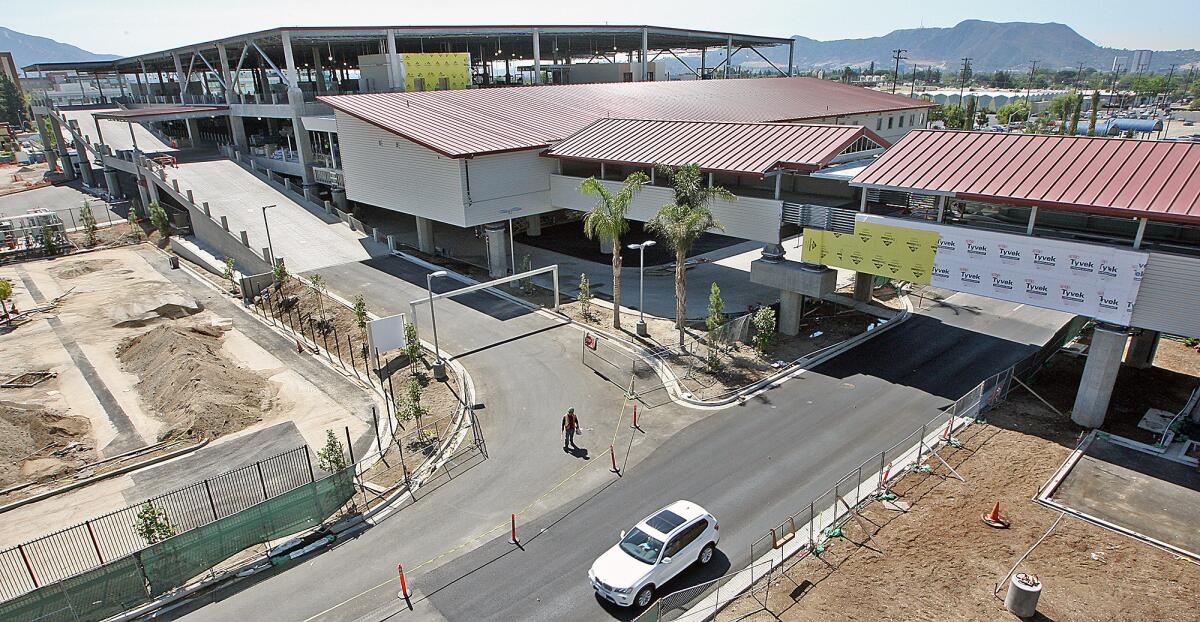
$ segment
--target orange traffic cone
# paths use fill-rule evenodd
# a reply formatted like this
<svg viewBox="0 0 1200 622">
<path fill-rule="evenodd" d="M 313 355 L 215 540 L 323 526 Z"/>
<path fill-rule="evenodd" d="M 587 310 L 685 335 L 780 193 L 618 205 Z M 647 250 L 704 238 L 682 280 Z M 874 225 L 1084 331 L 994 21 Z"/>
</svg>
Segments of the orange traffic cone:
<svg viewBox="0 0 1200 622">
<path fill-rule="evenodd" d="M 990 513 L 982 515 L 981 520 L 989 526 L 1000 529 L 1007 528 L 1011 525 L 1007 516 L 1000 513 L 1000 503 L 997 501 Z"/>
</svg>

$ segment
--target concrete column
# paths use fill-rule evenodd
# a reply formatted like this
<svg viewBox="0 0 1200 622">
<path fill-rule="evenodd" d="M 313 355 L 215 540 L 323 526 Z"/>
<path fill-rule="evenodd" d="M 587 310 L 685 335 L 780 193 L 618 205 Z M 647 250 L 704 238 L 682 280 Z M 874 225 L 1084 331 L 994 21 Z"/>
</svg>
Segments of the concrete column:
<svg viewBox="0 0 1200 622">
<path fill-rule="evenodd" d="M 201 142 L 200 133 L 197 119 L 187 119 L 185 122 L 191 147 L 197 147 Z"/>
<path fill-rule="evenodd" d="M 537 85 L 542 83 L 541 72 L 540 43 L 540 30 L 534 27 L 532 36 L 533 54 L 533 84 Z"/>
<path fill-rule="evenodd" d="M 312 144 L 309 139 L 309 133 L 303 126 L 302 118 L 304 109 L 303 93 L 299 87 L 297 71 L 289 31 L 283 30 L 283 44 L 285 59 L 285 70 L 288 82 L 288 102 L 291 108 L 292 125 L 296 148 L 303 168 L 302 173 L 303 185 L 306 190 L 316 182 L 312 169 L 314 157 Z"/>
<path fill-rule="evenodd" d="M 387 53 L 389 69 L 389 78 L 391 82 L 391 91 L 396 92 L 405 92 L 406 83 L 406 78 L 404 74 L 404 69 L 398 53 L 395 37 L 395 31 L 392 29 L 387 29 Z"/>
<path fill-rule="evenodd" d="M 1125 364 L 1133 368 L 1144 369 L 1151 367 L 1154 359 L 1161 336 L 1159 331 L 1143 330 L 1132 337 L 1125 357 Z"/>
<path fill-rule="evenodd" d="M 320 49 L 317 47 L 312 47 L 312 57 L 314 68 L 314 72 L 316 83 L 316 89 L 318 93 L 325 93 L 327 89 L 324 77 L 322 58 Z"/>
<path fill-rule="evenodd" d="M 723 78 L 728 78 L 730 68 L 732 59 L 732 36 L 727 37 L 726 54 L 727 54 L 723 68 Z"/>
<path fill-rule="evenodd" d="M 146 186 L 142 183 L 137 183 L 138 193 L 142 210 L 139 214 L 144 217 L 147 214 L 146 209 L 149 204 L 150 200 Z M 146 180 L 143 179 L 139 181 L 145 182 Z"/>
<path fill-rule="evenodd" d="M 152 172 L 147 167 L 142 169 L 144 176 L 145 186 L 150 202 L 155 203 L 159 202 L 158 188 L 153 178 L 154 176 Z M 142 215 L 146 216 L 149 214 L 144 214 Z"/>
<path fill-rule="evenodd" d="M 82 141 L 75 141 L 75 148 L 78 155 L 78 163 L 81 177 L 86 185 L 94 188 L 97 184 L 92 169 L 89 154 L 86 147 Z"/>
<path fill-rule="evenodd" d="M 1096 324 L 1071 416 L 1073 422 L 1082 426 L 1092 428 L 1099 428 L 1104 422 L 1128 337 L 1127 330 L 1121 327 L 1105 324 Z"/>
<path fill-rule="evenodd" d="M 333 188 L 331 191 L 332 202 L 341 212 L 348 212 L 350 211 L 345 189 L 343 188 Z"/>
<path fill-rule="evenodd" d="M 176 73 L 176 79 L 179 89 L 179 98 L 181 103 L 186 103 L 185 99 L 187 84 L 187 79 L 185 75 L 180 56 L 177 54 L 172 54 L 174 64 Z"/>
<path fill-rule="evenodd" d="M 51 125 L 57 147 L 61 164 L 61 171 L 67 179 L 73 179 L 77 176 L 73 167 L 69 149 L 64 137 L 60 120 L 56 114 L 51 114 Z"/>
<path fill-rule="evenodd" d="M 804 295 L 795 292 L 784 290 L 780 290 L 780 312 L 778 320 L 778 328 L 779 332 L 785 335 L 794 336 L 798 334 L 802 311 Z"/>
<path fill-rule="evenodd" d="M 506 232 L 504 223 L 492 223 L 484 226 L 488 250 L 489 277 L 499 278 L 507 275 L 508 253 Z"/>
<path fill-rule="evenodd" d="M 854 300 L 861 302 L 870 302 L 872 296 L 874 276 L 868 273 L 856 272 L 855 275 L 853 296 Z"/>
<path fill-rule="evenodd" d="M 121 196 L 121 189 L 115 170 L 107 167 L 103 171 L 105 180 L 105 184 L 110 198 Z"/>
<path fill-rule="evenodd" d="M 50 138 L 45 126 L 46 121 L 46 117 L 41 115 L 35 115 L 35 124 L 46 155 L 50 170 L 54 170 L 59 168 L 57 152 L 50 148 L 51 142 Z"/>
<path fill-rule="evenodd" d="M 421 252 L 432 255 L 435 254 L 435 240 L 432 220 L 418 216 L 416 219 L 416 226 L 418 238 L 418 247 Z"/>
<path fill-rule="evenodd" d="M 526 217 L 527 230 L 525 234 L 531 237 L 537 237 L 541 235 L 541 225 L 540 221 L 541 215 L 536 214 Z"/>
<path fill-rule="evenodd" d="M 641 64 L 640 75 L 639 81 L 644 81 L 648 80 L 648 65 L 649 61 L 648 52 L 648 29 L 643 27 L 642 32 L 640 56 L 639 60 Z"/>
</svg>

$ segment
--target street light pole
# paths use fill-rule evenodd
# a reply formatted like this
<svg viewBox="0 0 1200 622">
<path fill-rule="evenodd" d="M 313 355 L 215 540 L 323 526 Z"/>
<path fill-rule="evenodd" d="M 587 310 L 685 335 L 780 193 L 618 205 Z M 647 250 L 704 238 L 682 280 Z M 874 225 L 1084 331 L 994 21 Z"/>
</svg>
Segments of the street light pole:
<svg viewBox="0 0 1200 622">
<path fill-rule="evenodd" d="M 273 246 L 269 230 L 269 224 L 267 218 L 267 209 L 277 207 L 273 204 L 262 206 L 264 226 L 268 243 L 268 249 L 270 256 L 269 261 L 269 265 L 273 267 L 276 265 L 276 256 L 273 250 Z"/>
<path fill-rule="evenodd" d="M 433 365 L 433 373 L 436 380 L 445 380 L 447 377 L 445 371 L 445 364 L 441 356 L 441 352 L 438 340 L 432 288 L 432 279 L 447 276 L 447 271 L 441 270 L 427 274 L 427 285 L 428 297 L 431 315 L 431 322 L 434 340 L 434 346 L 436 359 Z M 417 318 L 413 318 L 414 323 Z"/>
<path fill-rule="evenodd" d="M 636 325 L 636 334 L 645 338 L 648 334 L 647 326 L 644 320 L 644 256 L 645 248 L 652 246 L 657 243 L 653 240 L 648 240 L 640 244 L 629 244 L 628 249 L 635 249 L 640 251 L 639 276 L 639 319 Z M 614 252 L 619 252 L 619 249 L 614 249 Z"/>
</svg>

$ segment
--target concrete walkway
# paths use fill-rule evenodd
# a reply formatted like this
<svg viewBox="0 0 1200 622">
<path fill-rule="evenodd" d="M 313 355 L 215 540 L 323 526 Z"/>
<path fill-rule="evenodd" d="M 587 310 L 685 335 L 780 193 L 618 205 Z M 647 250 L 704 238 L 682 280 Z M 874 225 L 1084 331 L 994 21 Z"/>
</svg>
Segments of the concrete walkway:
<svg viewBox="0 0 1200 622">
<path fill-rule="evenodd" d="M 276 206 L 267 211 L 271 242 L 276 256 L 283 257 L 290 271 L 297 273 L 345 263 L 361 261 L 387 254 L 387 248 L 350 229 L 335 218 L 315 214 L 229 160 L 219 159 L 179 164 L 177 168 L 167 167 L 167 184 L 177 179 L 182 193 L 191 188 L 197 206 L 207 201 L 214 219 L 219 222 L 222 216 L 227 218 L 230 232 L 236 237 L 241 230 L 247 231 L 250 248 L 257 252 L 268 247 L 267 228 L 261 207 L 267 205 Z"/>
<path fill-rule="evenodd" d="M 88 138 L 89 144 L 101 142 L 100 137 L 102 131 L 104 143 L 114 152 L 134 149 L 133 140 L 130 135 L 130 123 L 106 119 L 98 120 L 93 116 L 97 113 L 107 112 L 118 108 L 106 109 L 62 110 L 63 116 L 78 123 L 81 133 Z M 164 142 L 139 123 L 133 123 L 133 132 L 139 150 L 145 153 L 162 153 L 175 152 L 175 148 Z"/>
</svg>

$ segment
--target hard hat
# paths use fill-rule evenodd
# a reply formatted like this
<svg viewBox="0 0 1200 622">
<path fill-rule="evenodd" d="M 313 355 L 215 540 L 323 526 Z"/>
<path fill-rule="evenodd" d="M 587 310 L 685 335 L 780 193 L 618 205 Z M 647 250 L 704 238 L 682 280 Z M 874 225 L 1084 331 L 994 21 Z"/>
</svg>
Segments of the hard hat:
<svg viewBox="0 0 1200 622">
<path fill-rule="evenodd" d="M 568 410 L 568 413 L 572 413 L 575 411 L 574 407 L 570 407 Z"/>
</svg>

